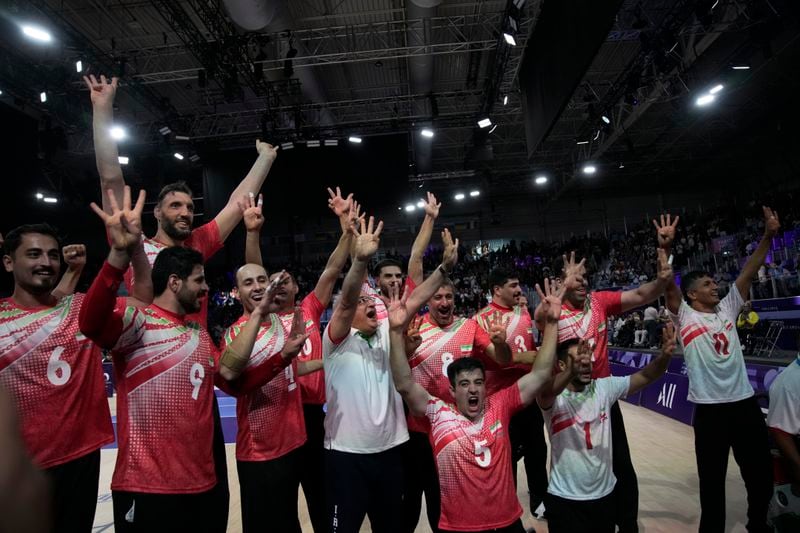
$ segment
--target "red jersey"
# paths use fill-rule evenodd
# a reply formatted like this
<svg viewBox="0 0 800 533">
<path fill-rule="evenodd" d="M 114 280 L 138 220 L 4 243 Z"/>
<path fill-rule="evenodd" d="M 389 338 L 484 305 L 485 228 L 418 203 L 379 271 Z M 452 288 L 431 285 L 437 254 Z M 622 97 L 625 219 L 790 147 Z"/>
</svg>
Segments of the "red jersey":
<svg viewBox="0 0 800 533">
<path fill-rule="evenodd" d="M 301 361 L 322 360 L 321 317 L 325 309 L 313 291 L 302 300 L 301 307 L 308 337 L 297 359 Z M 324 371 L 320 370 L 303 376 L 297 376 L 296 380 L 300 387 L 302 403 L 321 405 L 325 403 L 325 394 Z M 286 335 L 290 333 L 294 312 L 279 314 Z"/>
<path fill-rule="evenodd" d="M 213 220 L 191 231 L 191 235 L 184 242 L 183 246 L 194 249 L 201 253 L 205 262 L 224 246 L 220 236 L 217 221 Z M 150 238 L 143 238 L 145 252 L 151 267 L 159 253 L 169 246 Z M 196 322 L 207 328 L 208 296 L 201 299 L 201 311 L 186 316 L 186 320 Z M 132 267 L 125 272 L 125 285 L 129 293 L 132 293 L 134 280 Z"/>
<path fill-rule="evenodd" d="M 465 531 L 480 531 L 506 527 L 516 521 L 523 512 L 517 497 L 511 469 L 511 448 L 508 429 L 511 416 L 523 408 L 518 386 L 514 384 L 487 398 L 483 416 L 474 423 L 463 416 L 456 407 L 435 397 L 430 398 L 425 413 L 430 423 L 430 439 L 433 449 L 440 483 L 441 509 L 439 528 L 446 530 Z"/>
<path fill-rule="evenodd" d="M 141 309 L 117 305 L 116 293 L 125 273 L 106 262 L 95 279 L 82 305 L 79 318 L 81 331 L 103 347 L 111 348 L 118 396 L 117 409 L 119 451 L 111 486 L 112 490 L 167 494 L 198 493 L 208 490 L 217 483 L 212 455 L 214 382 L 218 375 L 219 353 L 205 329 L 197 324 L 154 305 Z M 231 383 L 218 379 L 217 384 L 234 394 L 246 392 L 274 376 L 281 365 L 265 364 Z"/>
<path fill-rule="evenodd" d="M 588 294 L 583 309 L 579 310 L 570 305 L 568 301 L 563 302 L 558 323 L 558 342 L 560 343 L 572 338 L 579 338 L 586 339 L 593 350 L 592 359 L 593 363 L 592 374 L 593 379 L 605 378 L 611 375 L 608 359 L 608 347 L 607 320 L 608 316 L 617 315 L 622 312 L 621 297 L 622 293 L 617 291 L 599 291 Z"/>
<path fill-rule="evenodd" d="M 300 391 L 295 378 L 297 371 L 297 359 L 292 359 L 291 364 L 285 367 L 284 371 L 257 389 L 237 397 L 237 419 L 238 425 L 236 455 L 238 461 L 266 461 L 280 457 L 303 445 L 306 440 L 305 424 Z M 278 314 L 271 314 L 259 329 L 254 347 L 245 371 L 247 373 L 272 359 L 282 359 L 280 353 L 284 346 L 286 338 L 286 330 Z M 227 330 L 223 342 L 225 346 L 229 345 L 240 332 L 249 317 L 243 316 Z"/>
<path fill-rule="evenodd" d="M 85 295 L 76 294 L 63 297 L 54 307 L 21 308 L 10 298 L 0 299 L 0 386 L 11 392 L 19 416 L 23 442 L 27 452 L 38 467 L 48 468 L 62 464 L 87 454 L 115 440 L 105 390 L 100 351 L 97 346 L 79 331 L 78 317 Z"/>
<path fill-rule="evenodd" d="M 481 328 L 488 332 L 491 323 L 496 315 L 502 320 L 507 320 L 506 332 L 507 342 L 513 352 L 535 351 L 536 347 L 533 335 L 533 322 L 527 309 L 520 306 L 509 308 L 492 302 L 479 311 L 475 318 Z M 521 377 L 530 371 L 530 365 L 516 364 L 503 369 L 495 370 L 487 369 L 486 376 L 487 394 L 492 394 L 513 384 Z"/>
<path fill-rule="evenodd" d="M 457 318 L 447 327 L 441 328 L 432 321 L 429 314 L 426 313 L 424 321 L 419 330 L 423 342 L 408 359 L 414 381 L 423 386 L 429 394 L 450 403 L 455 401 L 450 391 L 450 384 L 447 374 L 449 364 L 462 357 L 473 356 L 481 359 L 489 365 L 497 365 L 486 354 L 486 349 L 491 343 L 488 334 L 480 328 L 475 320 L 462 317 Z M 427 421 L 421 417 L 415 417 L 408 415 L 408 426 L 410 431 L 427 432 Z"/>
</svg>

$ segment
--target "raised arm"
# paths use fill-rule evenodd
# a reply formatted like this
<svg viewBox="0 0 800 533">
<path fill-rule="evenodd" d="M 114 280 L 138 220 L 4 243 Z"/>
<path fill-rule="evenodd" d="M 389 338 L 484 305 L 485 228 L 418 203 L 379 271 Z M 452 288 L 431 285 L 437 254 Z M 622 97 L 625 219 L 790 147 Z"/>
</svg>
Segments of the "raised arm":
<svg viewBox="0 0 800 533">
<path fill-rule="evenodd" d="M 401 300 L 398 293 L 398 287 L 394 286 L 390 290 L 390 299 L 387 306 L 390 328 L 390 363 L 395 387 L 406 403 L 412 415 L 417 416 L 424 415 L 430 395 L 422 386 L 413 380 L 405 349 L 404 331 L 410 319 L 416 315 L 418 308 L 411 308 L 407 307 L 408 294 L 404 294 Z"/>
<path fill-rule="evenodd" d="M 86 263 L 86 249 L 84 244 L 71 244 L 63 247 L 62 252 L 64 260 L 67 265 L 67 269 L 56 288 L 51 293 L 55 298 L 60 298 L 74 293 L 78 282 Z"/>
<path fill-rule="evenodd" d="M 576 282 L 584 283 L 585 265 L 586 259 L 584 258 L 577 262 L 576 261 L 575 251 L 571 251 L 569 255 L 565 254 L 562 255 L 562 261 L 563 263 L 562 272 L 555 272 L 556 279 L 566 279 L 572 277 L 576 278 Z M 546 323 L 545 317 L 546 313 L 541 301 L 534 311 L 533 320 L 536 326 L 539 331 L 544 331 Z M 525 362 L 529 356 L 520 356 L 521 362 Z M 530 358 L 532 363 L 533 357 Z M 530 354 L 535 356 L 535 353 Z"/>
<path fill-rule="evenodd" d="M 111 213 L 107 213 L 94 203 L 90 206 L 105 223 L 108 237 L 111 244 L 111 249 L 107 259 L 86 295 L 79 314 L 79 326 L 82 333 L 102 347 L 109 348 L 114 347 L 122 332 L 122 317 L 114 312 L 117 290 L 129 265 L 133 249 L 141 243 L 141 216 L 145 199 L 145 191 L 141 190 L 135 206 L 131 208 L 131 193 L 129 187 L 124 186 L 122 207 L 120 208 L 112 190 L 107 191 Z"/>
<path fill-rule="evenodd" d="M 562 298 L 568 284 L 567 281 L 558 288 L 545 277 L 544 284 L 544 293 L 537 283 L 536 290 L 540 297 L 544 319 L 546 323 L 543 340 L 530 372 L 518 380 L 521 400 L 524 405 L 530 405 L 552 377 L 558 338 L 558 322 L 561 310 Z"/>
<path fill-rule="evenodd" d="M 503 320 L 497 312 L 489 322 L 489 328 L 487 333 L 492 343 L 485 350 L 486 355 L 492 359 L 497 363 L 501 365 L 506 365 L 512 362 L 512 351 L 507 342 L 507 320 Z"/>
<path fill-rule="evenodd" d="M 737 288 L 743 299 L 747 300 L 753 277 L 757 274 L 758 270 L 765 260 L 770 248 L 772 239 L 777 233 L 780 228 L 780 223 L 777 212 L 766 206 L 762 206 L 765 222 L 765 227 L 764 234 L 758 246 L 748 259 L 735 282 Z"/>
<path fill-rule="evenodd" d="M 111 189 L 119 206 L 123 199 L 123 189 L 125 185 L 116 141 L 111 137 L 110 131 L 113 125 L 113 108 L 115 96 L 118 85 L 118 78 L 114 77 L 109 82 L 105 76 L 101 74 L 99 82 L 94 75 L 82 77 L 90 92 L 93 111 L 93 135 L 96 164 L 100 178 L 102 206 L 105 212 L 111 214 L 111 208 L 106 191 Z"/>
<path fill-rule="evenodd" d="M 654 219 L 653 223 L 656 229 L 659 250 L 663 250 L 664 257 L 671 256 L 671 248 L 676 232 L 676 227 L 680 219 L 679 215 L 672 219 L 670 214 L 660 216 L 660 223 Z M 677 314 L 681 305 L 682 297 L 681 292 L 675 283 L 673 274 L 668 281 L 665 290 L 666 307 L 672 313 Z M 659 256 L 659 261 L 661 260 L 661 256 Z"/>
<path fill-rule="evenodd" d="M 445 278 L 452 270 L 456 265 L 458 258 L 458 249 L 459 239 L 453 241 L 452 237 L 448 229 L 444 229 L 441 234 L 444 247 L 442 263 L 437 268 L 425 281 L 414 290 L 408 298 L 408 307 L 418 310 L 429 300 L 438 289 Z"/>
<path fill-rule="evenodd" d="M 374 228 L 374 217 L 370 217 L 367 225 L 362 218 L 355 242 L 355 254 L 350 268 L 343 282 L 342 294 L 334 310 L 329 326 L 328 334 L 331 340 L 339 341 L 349 334 L 352 323 L 359 301 L 360 291 L 367 269 L 367 265 L 370 259 L 378 250 L 380 234 L 384 225 L 381 221 Z"/>
<path fill-rule="evenodd" d="M 263 202 L 263 195 L 259 193 L 257 202 L 255 199 L 255 194 L 251 192 L 244 197 L 244 203 L 239 205 L 242 215 L 246 231 L 245 256 L 245 264 L 254 264 L 263 266 L 263 262 L 260 239 L 261 235 L 261 231 L 264 221 L 262 210 Z"/>
<path fill-rule="evenodd" d="M 238 203 L 241 198 L 260 191 L 266 177 L 277 155 L 277 149 L 271 145 L 257 140 L 256 145 L 258 156 L 250 171 L 231 194 L 227 203 L 215 218 L 219 230 L 220 238 L 223 242 L 229 236 L 241 219 L 242 213 Z"/>
<path fill-rule="evenodd" d="M 656 300 L 660 295 L 664 293 L 670 283 L 674 283 L 673 272 L 667 256 L 666 251 L 662 248 L 657 249 L 657 278 L 634 289 L 622 292 L 621 297 L 621 308 L 622 312 L 641 306 Z"/>
<path fill-rule="evenodd" d="M 666 371 L 669 365 L 671 357 L 676 346 L 675 331 L 673 324 L 669 321 L 662 331 L 662 340 L 661 351 L 657 357 L 644 368 L 630 377 L 630 383 L 628 391 L 628 395 L 634 394 L 651 383 L 659 379 Z"/>
<path fill-rule="evenodd" d="M 145 307 L 153 302 L 154 292 L 152 278 L 152 269 L 141 241 L 133 250 L 131 258 L 131 264 L 133 271 L 133 280 L 131 293 L 127 301 L 128 305 L 139 307 Z"/>
<path fill-rule="evenodd" d="M 549 409 L 553 404 L 556 398 L 564 389 L 574 377 L 578 375 L 581 367 L 591 369 L 591 361 L 592 351 L 586 339 L 580 339 L 575 355 L 570 354 L 565 363 L 565 369 L 557 374 L 554 378 L 543 387 L 537 399 L 538 405 L 543 409 Z"/>
<path fill-rule="evenodd" d="M 423 263 L 424 253 L 428 246 L 433 232 L 435 221 L 438 216 L 441 203 L 437 203 L 437 199 L 432 193 L 427 192 L 427 201 L 424 206 L 425 216 L 414 242 L 413 242 L 408 265 L 408 275 L 417 287 L 422 284 L 424 275 Z"/>
<path fill-rule="evenodd" d="M 354 240 L 354 229 L 364 215 L 360 215 L 360 207 L 353 199 L 351 193 L 346 200 L 342 199 L 340 190 L 337 186 L 335 194 L 329 187 L 328 191 L 331 196 L 329 200 L 329 206 L 338 217 L 342 228 L 342 234 L 335 248 L 331 254 L 323 271 L 319 278 L 314 290 L 315 295 L 323 307 L 327 307 L 330 302 L 334 286 L 350 254 L 352 244 Z"/>
</svg>

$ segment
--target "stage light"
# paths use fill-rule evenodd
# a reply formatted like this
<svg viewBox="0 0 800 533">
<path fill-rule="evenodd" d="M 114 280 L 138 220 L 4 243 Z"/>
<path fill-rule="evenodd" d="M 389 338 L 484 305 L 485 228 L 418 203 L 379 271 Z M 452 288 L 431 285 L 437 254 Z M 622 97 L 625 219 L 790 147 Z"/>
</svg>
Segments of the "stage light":
<svg viewBox="0 0 800 533">
<path fill-rule="evenodd" d="M 511 45 L 512 46 L 516 46 L 516 42 L 514 36 L 509 33 L 505 32 L 504 32 L 503 36 L 507 44 Z"/>
<path fill-rule="evenodd" d="M 418 200 L 416 203 L 416 207 L 421 209 L 424 208 L 425 204 L 426 203 L 422 200 Z"/>
<path fill-rule="evenodd" d="M 80 73 L 81 72 L 83 71 L 83 67 L 81 59 L 75 62 L 76 72 Z"/>
<path fill-rule="evenodd" d="M 503 99 L 503 105 L 507 105 L 508 101 L 508 97 L 506 94 Z"/>
<path fill-rule="evenodd" d="M 466 196 L 462 193 L 458 193 L 454 195 L 454 199 L 458 201 L 460 201 L 464 199 L 465 197 Z"/>
<path fill-rule="evenodd" d="M 324 140 L 324 146 L 338 146 L 338 140 L 336 139 L 327 139 L 329 140 Z"/>
<path fill-rule="evenodd" d="M 171 129 L 169 127 L 165 126 L 159 129 L 159 133 L 165 136 L 170 134 L 171 133 Z"/>
<path fill-rule="evenodd" d="M 620 162 L 618 168 L 620 169 L 624 169 L 625 167 L 624 163 Z"/>
<path fill-rule="evenodd" d="M 549 179 L 545 176 L 541 175 L 536 177 L 534 181 L 536 185 L 543 185 L 547 183 Z"/>
<path fill-rule="evenodd" d="M 357 136 L 351 136 L 348 138 L 349 142 L 357 144 L 362 142 L 362 138 Z"/>
<path fill-rule="evenodd" d="M 118 140 L 124 140 L 127 136 L 125 129 L 119 126 L 115 126 L 110 129 L 110 134 L 113 139 Z"/>
<path fill-rule="evenodd" d="M 41 193 L 36 193 L 36 195 L 35 195 L 37 199 L 42 200 L 44 197 L 45 196 Z"/>
<path fill-rule="evenodd" d="M 470 197 L 476 197 L 480 195 L 480 191 L 478 190 L 474 190 L 469 193 Z"/>
<path fill-rule="evenodd" d="M 44 197 L 43 200 L 46 203 L 50 203 L 54 204 L 58 202 L 58 199 L 54 197 Z"/>
<path fill-rule="evenodd" d="M 280 148 L 284 150 L 290 150 L 294 148 L 295 146 L 293 142 L 284 142 L 286 143 L 281 143 Z"/>
<path fill-rule="evenodd" d="M 420 131 L 420 133 L 423 137 L 430 138 L 434 138 L 434 131 L 428 128 L 425 128 Z"/>
<path fill-rule="evenodd" d="M 44 91 L 43 90 L 40 94 L 40 100 L 43 104 L 44 103 L 47 101 L 47 93 Z"/>
<path fill-rule="evenodd" d="M 417 208 L 412 204 L 407 204 L 405 207 L 405 211 L 408 212 L 412 212 Z"/>
<path fill-rule="evenodd" d="M 597 172 L 595 171 L 597 170 L 595 166 L 590 164 L 588 164 L 583 166 L 582 170 L 584 174 L 591 175 Z"/>
<path fill-rule="evenodd" d="M 478 121 L 478 126 L 483 129 L 488 127 L 492 125 L 492 121 L 488 118 L 483 118 Z"/>
<path fill-rule="evenodd" d="M 175 140 L 178 141 L 189 141 L 190 139 L 190 137 L 185 135 L 175 135 Z"/>
<path fill-rule="evenodd" d="M 174 157 L 179 160 L 183 160 L 185 156 L 180 153 L 177 152 L 173 154 Z"/>
<path fill-rule="evenodd" d="M 588 141 L 577 141 L 576 145 L 583 145 L 588 144 Z"/>
<path fill-rule="evenodd" d="M 0 96 L 3 94 L 2 90 L 0 90 Z"/>
<path fill-rule="evenodd" d="M 316 148 L 320 147 L 320 141 L 318 140 L 309 140 L 306 142 L 306 146 L 310 148 Z"/>
<path fill-rule="evenodd" d="M 605 115 L 602 115 L 601 117 L 602 121 L 606 124 L 610 124 L 610 122 L 611 122 L 609 117 Z"/>
<path fill-rule="evenodd" d="M 22 25 L 21 27 L 22 31 L 25 35 L 33 40 L 41 42 L 48 43 L 52 41 L 52 37 L 51 34 L 42 28 L 36 26 L 28 25 Z"/>
<path fill-rule="evenodd" d="M 120 165 L 127 165 L 129 162 L 129 157 L 125 156 L 118 156 L 118 161 Z"/>
<path fill-rule="evenodd" d="M 705 106 L 711 103 L 716 99 L 715 95 L 710 94 L 706 94 L 701 96 L 696 99 L 696 105 L 699 106 Z"/>
<path fill-rule="evenodd" d="M 190 161 L 195 163 L 198 162 L 199 162 L 200 158 L 197 154 L 192 154 L 189 158 Z"/>
<path fill-rule="evenodd" d="M 748 65 L 735 65 L 731 67 L 734 70 L 749 70 L 751 67 Z"/>
<path fill-rule="evenodd" d="M 709 94 L 714 95 L 720 92 L 724 87 L 722 84 L 718 84 L 709 90 Z"/>
<path fill-rule="evenodd" d="M 494 132 L 497 129 L 498 125 L 499 124 L 494 124 L 490 129 L 488 133 L 490 134 Z"/>
</svg>

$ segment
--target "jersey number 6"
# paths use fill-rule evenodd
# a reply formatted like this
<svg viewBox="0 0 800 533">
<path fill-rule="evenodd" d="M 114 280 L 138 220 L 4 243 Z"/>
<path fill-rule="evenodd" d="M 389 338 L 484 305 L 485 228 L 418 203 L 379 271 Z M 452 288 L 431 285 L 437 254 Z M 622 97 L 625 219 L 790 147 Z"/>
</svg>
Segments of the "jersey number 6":
<svg viewBox="0 0 800 533">
<path fill-rule="evenodd" d="M 53 385 L 60 386 L 67 383 L 71 376 L 71 368 L 67 362 L 59 359 L 64 350 L 64 347 L 59 346 L 54 349 L 49 358 L 47 368 L 47 378 Z"/>
</svg>

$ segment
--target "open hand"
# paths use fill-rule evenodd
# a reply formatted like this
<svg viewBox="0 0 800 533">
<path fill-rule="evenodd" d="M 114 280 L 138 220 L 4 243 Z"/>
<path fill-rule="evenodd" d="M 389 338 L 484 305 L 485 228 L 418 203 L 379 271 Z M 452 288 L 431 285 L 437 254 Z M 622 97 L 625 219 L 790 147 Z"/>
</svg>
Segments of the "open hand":
<svg viewBox="0 0 800 533">
<path fill-rule="evenodd" d="M 662 353 L 667 355 L 672 356 L 677 344 L 676 340 L 675 329 L 672 321 L 668 321 L 662 331 L 662 338 L 661 349 Z"/>
<path fill-rule="evenodd" d="M 555 284 L 551 284 L 548 278 L 544 278 L 544 292 L 538 283 L 535 287 L 541 301 L 541 308 L 544 313 L 547 320 L 553 322 L 557 322 L 560 316 L 563 295 L 566 289 L 567 283 L 562 284 L 560 287 L 556 288 Z"/>
<path fill-rule="evenodd" d="M 377 252 L 380 240 L 380 236 L 383 226 L 383 222 L 379 221 L 377 227 L 374 227 L 374 217 L 370 216 L 366 225 L 364 219 L 360 219 L 360 229 L 357 229 L 355 248 L 355 254 L 356 258 L 362 261 L 367 261 Z"/>
<path fill-rule="evenodd" d="M 586 273 L 585 266 L 585 257 L 576 263 L 575 251 L 571 251 L 569 257 L 565 254 L 562 255 L 563 265 L 563 270 L 564 278 L 582 276 Z"/>
<path fill-rule="evenodd" d="M 443 254 L 442 264 L 447 272 L 452 272 L 452 271 L 456 264 L 458 259 L 458 252 L 459 240 L 457 237 L 454 242 L 448 229 L 446 227 L 441 234 L 444 247 Z"/>
<path fill-rule="evenodd" d="M 427 216 L 429 216 L 435 220 L 438 216 L 441 205 L 437 200 L 434 194 L 428 191 L 427 195 L 427 199 L 423 208 Z"/>
<path fill-rule="evenodd" d="M 352 206 L 353 193 L 349 194 L 346 198 L 342 197 L 340 188 L 337 185 L 335 192 L 330 188 L 326 188 L 330 197 L 328 200 L 328 206 L 334 213 L 337 217 L 341 218 L 349 212 Z"/>
<path fill-rule="evenodd" d="M 303 318 L 303 313 L 301 307 L 297 306 L 294 309 L 294 314 L 291 329 L 280 355 L 286 360 L 292 359 L 299 354 L 308 336 L 305 329 L 305 322 Z"/>
<path fill-rule="evenodd" d="M 243 221 L 247 232 L 259 232 L 264 224 L 263 209 L 263 194 L 258 194 L 258 200 L 255 199 L 255 196 L 252 192 L 245 196 L 242 203 L 238 203 L 240 210 L 242 211 Z"/>
<path fill-rule="evenodd" d="M 670 214 L 665 215 L 661 214 L 660 217 L 660 224 L 653 218 L 653 223 L 657 231 L 658 246 L 661 248 L 669 249 L 674 239 L 677 225 L 680 217 L 676 215 L 673 221 Z"/>
<path fill-rule="evenodd" d="M 507 326 L 508 320 L 500 315 L 500 313 L 494 312 L 488 324 L 489 325 L 488 334 L 493 344 L 502 344 L 506 343 L 507 337 Z"/>
<path fill-rule="evenodd" d="M 407 298 L 408 296 L 404 290 L 401 298 L 400 293 L 400 288 L 396 285 L 392 285 L 389 290 L 389 297 L 380 297 L 386 305 L 389 321 L 390 328 L 395 329 L 404 329 L 412 317 L 407 307 Z"/>
<path fill-rule="evenodd" d="M 657 277 L 659 281 L 667 283 L 674 278 L 674 275 L 672 267 L 667 256 L 666 250 L 663 248 L 658 248 L 657 253 Z"/>
<path fill-rule="evenodd" d="M 780 223 L 777 211 L 773 211 L 770 207 L 762 206 L 765 222 L 765 231 L 764 235 L 769 238 L 775 237 L 780 228 Z"/>
<path fill-rule="evenodd" d="M 131 188 L 125 185 L 123 195 L 123 203 L 121 209 L 111 188 L 107 192 L 112 213 L 107 215 L 95 202 L 90 203 L 91 208 L 105 223 L 109 239 L 113 248 L 130 252 L 142 241 L 142 230 L 141 217 L 145 200 L 145 191 L 141 189 L 135 206 L 131 207 Z"/>
<path fill-rule="evenodd" d="M 420 316 L 416 316 L 411 321 L 404 337 L 406 353 L 408 357 L 411 357 L 416 351 L 421 344 L 422 340 L 420 332 L 420 328 L 424 319 Z"/>
<path fill-rule="evenodd" d="M 110 83 L 104 75 L 101 75 L 99 82 L 94 75 L 83 76 L 84 83 L 90 91 L 90 95 L 93 106 L 111 109 L 112 108 L 118 84 L 118 77 L 112 77 Z"/>
</svg>

